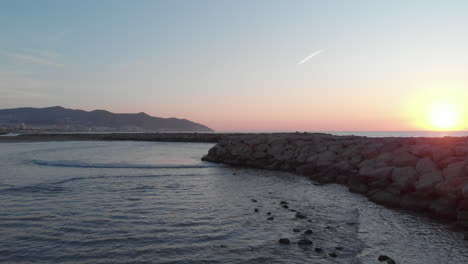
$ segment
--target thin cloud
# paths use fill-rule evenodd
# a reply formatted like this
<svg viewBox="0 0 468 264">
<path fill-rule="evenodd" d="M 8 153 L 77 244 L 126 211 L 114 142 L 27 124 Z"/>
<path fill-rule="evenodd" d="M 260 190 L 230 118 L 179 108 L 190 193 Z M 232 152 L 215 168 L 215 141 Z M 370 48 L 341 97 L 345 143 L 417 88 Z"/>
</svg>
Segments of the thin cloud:
<svg viewBox="0 0 468 264">
<path fill-rule="evenodd" d="M 3 55 L 14 58 L 15 59 L 27 62 L 36 64 L 40 64 L 49 66 L 58 67 L 63 67 L 64 65 L 49 57 L 31 55 L 22 53 L 8 52 L 2 52 Z"/>
<path fill-rule="evenodd" d="M 312 58 L 324 52 L 325 50 L 326 49 L 322 49 L 318 50 L 312 53 L 297 63 L 297 65 L 301 65 L 305 63 L 311 59 Z"/>
<path fill-rule="evenodd" d="M 30 49 L 26 49 L 22 50 L 25 51 L 31 54 L 33 54 L 33 56 L 38 57 L 46 58 L 51 59 L 57 59 L 59 58 L 59 54 L 58 53 L 46 50 L 42 50 L 29 48 Z"/>
</svg>

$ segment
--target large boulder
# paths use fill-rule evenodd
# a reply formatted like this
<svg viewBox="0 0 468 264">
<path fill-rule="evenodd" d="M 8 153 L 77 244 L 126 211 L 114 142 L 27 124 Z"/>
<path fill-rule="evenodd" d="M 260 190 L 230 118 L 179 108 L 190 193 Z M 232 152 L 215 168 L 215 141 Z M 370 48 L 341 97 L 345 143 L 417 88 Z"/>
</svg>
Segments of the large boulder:
<svg viewBox="0 0 468 264">
<path fill-rule="evenodd" d="M 457 223 L 465 227 L 468 227 L 468 200 L 466 199 L 462 199 L 464 200 L 460 200 L 457 205 Z"/>
<path fill-rule="evenodd" d="M 455 155 L 455 152 L 450 147 L 446 146 L 440 146 L 432 148 L 432 157 L 435 162 L 438 163 L 444 159 Z"/>
<path fill-rule="evenodd" d="M 465 167 L 468 165 L 463 161 L 460 161 L 458 162 L 447 165 L 449 166 L 443 170 L 443 175 L 445 179 L 449 179 L 461 177 L 468 177 L 468 176 L 465 171 Z"/>
<path fill-rule="evenodd" d="M 456 156 L 459 156 L 464 157 L 468 156 L 468 145 L 460 145 L 462 146 L 458 146 L 454 147 L 454 151 Z"/>
<path fill-rule="evenodd" d="M 240 156 L 245 157 L 250 153 L 251 149 L 248 145 L 240 143 L 233 146 L 228 150 L 230 150 L 230 154 L 234 156 Z"/>
<path fill-rule="evenodd" d="M 419 192 L 424 192 L 429 194 L 434 192 L 435 191 L 435 187 L 438 183 L 443 182 L 444 178 L 442 177 L 442 173 L 439 171 L 432 171 L 434 172 L 429 172 L 422 175 L 420 177 L 418 181 L 415 185 L 415 190 Z"/>
<path fill-rule="evenodd" d="M 415 144 L 417 145 L 413 145 L 410 149 L 410 153 L 416 156 L 421 158 L 423 157 L 427 157 L 432 155 L 432 150 L 430 145 L 428 144 Z"/>
<path fill-rule="evenodd" d="M 387 152 L 388 153 L 383 153 L 379 155 L 375 158 L 376 165 L 381 166 L 388 166 L 392 160 L 393 158 L 392 154 Z"/>
<path fill-rule="evenodd" d="M 254 151 L 251 155 L 252 158 L 257 159 L 262 159 L 266 157 L 268 155 L 264 152 L 260 151 Z"/>
<path fill-rule="evenodd" d="M 396 152 L 392 161 L 392 165 L 399 167 L 415 166 L 419 160 L 416 156 L 406 151 L 402 151 L 400 152 Z"/>
<path fill-rule="evenodd" d="M 315 162 L 317 166 L 330 166 L 334 164 L 337 158 L 337 154 L 334 152 L 329 150 L 319 154 Z"/>
<path fill-rule="evenodd" d="M 450 164 L 455 163 L 461 162 L 465 160 L 465 158 L 463 157 L 448 157 L 440 161 L 439 162 L 438 164 L 440 168 L 444 169 L 448 167 Z"/>
<path fill-rule="evenodd" d="M 461 186 L 461 191 L 463 198 L 467 199 L 468 201 L 468 184 L 463 184 L 465 185 Z"/>
<path fill-rule="evenodd" d="M 362 175 L 367 176 L 369 180 L 370 181 L 374 181 L 378 180 L 385 179 L 389 178 L 391 176 L 394 169 L 393 167 L 387 167 L 375 168 L 369 167 L 365 167 L 361 169 L 360 169 L 359 173 Z"/>
<path fill-rule="evenodd" d="M 362 193 L 367 193 L 368 189 L 368 177 L 363 175 L 357 174 L 353 174 L 349 176 L 348 183 L 349 189 L 351 192 Z"/>
<path fill-rule="evenodd" d="M 395 168 L 392 173 L 391 178 L 393 182 L 397 185 L 402 187 L 402 189 L 412 188 L 417 180 L 417 173 L 415 168 L 413 167 L 403 167 L 401 168 Z"/>
<path fill-rule="evenodd" d="M 457 200 L 455 196 L 452 196 L 448 195 L 450 196 L 441 197 L 435 200 L 430 204 L 429 209 L 433 214 L 439 217 L 447 218 L 451 219 L 455 219 L 457 214 Z"/>
<path fill-rule="evenodd" d="M 438 165 L 429 157 L 426 157 L 419 160 L 416 165 L 416 169 L 419 174 L 421 174 L 430 173 L 435 171 L 439 171 Z"/>
<path fill-rule="evenodd" d="M 296 172 L 302 175 L 309 176 L 313 175 L 317 173 L 317 167 L 316 165 L 311 163 L 308 163 L 296 168 Z"/>
<path fill-rule="evenodd" d="M 435 190 L 438 195 L 443 196 L 451 195 L 461 197 L 462 195 L 462 189 L 468 182 L 468 177 L 463 177 L 465 178 L 455 178 L 447 179 L 443 182 L 438 183 L 435 187 Z"/>
<path fill-rule="evenodd" d="M 432 200 L 430 196 L 429 197 L 426 193 L 418 192 L 414 192 L 412 193 L 408 193 L 403 196 L 400 201 L 400 206 L 405 209 L 423 211 L 428 209 L 430 205 Z"/>
<path fill-rule="evenodd" d="M 388 206 L 397 207 L 400 205 L 400 196 L 384 189 L 377 189 L 373 190 L 368 193 L 369 197 L 369 199 L 377 203 L 383 204 Z"/>
</svg>

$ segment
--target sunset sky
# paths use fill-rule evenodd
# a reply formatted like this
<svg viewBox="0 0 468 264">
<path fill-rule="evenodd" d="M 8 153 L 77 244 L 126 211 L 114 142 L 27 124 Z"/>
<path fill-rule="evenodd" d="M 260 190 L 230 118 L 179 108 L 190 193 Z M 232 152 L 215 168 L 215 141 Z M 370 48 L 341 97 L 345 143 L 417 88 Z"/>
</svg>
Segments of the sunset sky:
<svg viewBox="0 0 468 264">
<path fill-rule="evenodd" d="M 0 109 L 26 106 L 41 107 L 59 105 L 69 108 L 90 110 L 105 109 L 114 112 L 145 112 L 153 116 L 186 118 L 206 125 L 218 131 L 396 131 L 419 130 L 468 130 L 468 1 L 351 1 L 347 0 L 299 1 L 225 1 L 219 0 L 109 1 L 28 1 L 0 1 Z"/>
</svg>

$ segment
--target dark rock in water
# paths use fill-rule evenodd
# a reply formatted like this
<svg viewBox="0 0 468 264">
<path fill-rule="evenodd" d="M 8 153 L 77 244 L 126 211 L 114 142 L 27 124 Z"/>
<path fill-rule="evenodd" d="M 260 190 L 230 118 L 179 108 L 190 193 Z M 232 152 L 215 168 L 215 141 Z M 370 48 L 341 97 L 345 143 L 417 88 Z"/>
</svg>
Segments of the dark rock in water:
<svg viewBox="0 0 468 264">
<path fill-rule="evenodd" d="M 313 231 L 309 229 L 305 231 L 304 234 L 309 235 L 313 233 Z"/>
<path fill-rule="evenodd" d="M 285 201 L 281 201 L 280 204 L 283 205 L 287 204 L 289 203 Z"/>
<path fill-rule="evenodd" d="M 259 209 L 255 208 L 254 211 L 255 212 L 259 212 Z"/>
<path fill-rule="evenodd" d="M 289 208 L 288 205 L 282 205 L 283 208 L 288 209 Z"/>
<path fill-rule="evenodd" d="M 362 193 L 367 193 L 368 189 L 368 184 L 367 186 L 368 178 L 368 177 L 360 175 L 353 175 L 349 178 L 348 183 L 349 189 L 351 192 Z"/>
<path fill-rule="evenodd" d="M 267 212 L 267 215 L 271 215 L 271 212 Z"/>
<path fill-rule="evenodd" d="M 307 239 L 302 239 L 298 241 L 298 245 L 312 245 L 313 243 L 311 240 Z"/>
<path fill-rule="evenodd" d="M 268 218 L 266 219 L 268 220 L 274 220 L 274 217 L 270 217 Z"/>
<path fill-rule="evenodd" d="M 388 263 L 386 264 L 396 264 L 396 262 L 391 258 L 385 255 L 380 255 L 378 258 L 378 260 L 382 262 L 385 261 Z"/>
<path fill-rule="evenodd" d="M 300 229 L 293 229 L 293 232 L 300 232 Z"/>
<path fill-rule="evenodd" d="M 300 213 L 296 213 L 295 217 L 299 219 L 303 219 L 307 218 L 307 217 Z"/>
<path fill-rule="evenodd" d="M 321 248 L 315 248 L 314 251 L 319 253 L 323 252 L 323 249 Z"/>
<path fill-rule="evenodd" d="M 252 202 L 256 203 L 258 201 L 255 199 L 251 199 Z"/>
<path fill-rule="evenodd" d="M 290 244 L 290 240 L 286 238 L 281 238 L 280 240 L 279 238 L 279 243 L 282 244 Z"/>
<path fill-rule="evenodd" d="M 337 257 L 337 254 L 334 252 L 330 253 L 329 252 L 329 256 L 334 258 Z"/>
</svg>

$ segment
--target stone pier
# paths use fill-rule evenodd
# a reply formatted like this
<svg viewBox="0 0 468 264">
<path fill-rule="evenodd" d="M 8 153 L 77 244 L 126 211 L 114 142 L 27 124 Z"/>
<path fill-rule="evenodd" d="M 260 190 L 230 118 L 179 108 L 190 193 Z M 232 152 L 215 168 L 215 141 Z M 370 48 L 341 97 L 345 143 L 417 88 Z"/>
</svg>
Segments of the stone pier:
<svg viewBox="0 0 468 264">
<path fill-rule="evenodd" d="M 364 194 L 372 201 L 389 206 L 427 212 L 435 216 L 457 220 L 462 226 L 468 226 L 468 137 L 422 138 L 372 138 L 352 136 L 335 136 L 326 134 L 296 133 L 294 134 L 256 134 L 225 136 L 202 158 L 206 161 L 273 170 L 294 171 L 322 183 L 337 183 L 347 185 L 351 191 Z"/>
</svg>

